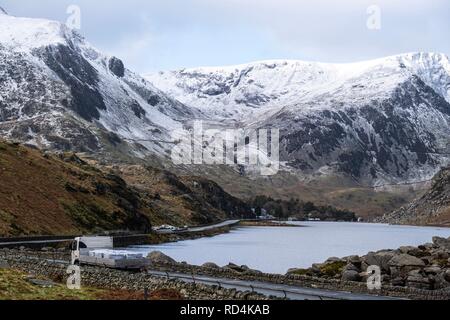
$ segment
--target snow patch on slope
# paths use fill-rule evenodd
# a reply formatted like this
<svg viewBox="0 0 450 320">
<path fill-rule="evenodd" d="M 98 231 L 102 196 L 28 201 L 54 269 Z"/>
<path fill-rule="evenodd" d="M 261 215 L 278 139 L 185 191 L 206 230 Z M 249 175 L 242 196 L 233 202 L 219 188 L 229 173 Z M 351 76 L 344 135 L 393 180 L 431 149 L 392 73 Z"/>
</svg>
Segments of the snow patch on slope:
<svg viewBox="0 0 450 320">
<path fill-rule="evenodd" d="M 42 19 L 22 18 L 14 17 L 4 14 L 0 16 L 0 43 L 7 46 L 12 49 L 18 51 L 29 51 L 32 49 L 52 45 L 66 43 L 67 38 L 74 38 L 74 32 L 61 23 Z"/>
<path fill-rule="evenodd" d="M 36 130 L 26 129 L 29 122 L 31 126 L 45 122 L 49 127 L 54 124 L 53 134 L 62 137 L 70 135 L 72 139 L 77 140 L 76 133 L 61 132 L 60 119 L 67 117 L 75 119 L 76 124 L 95 135 L 95 128 L 108 131 L 132 144 L 136 143 L 147 147 L 147 153 L 161 154 L 167 150 L 156 141 L 170 141 L 170 131 L 182 128 L 182 120 L 197 116 L 197 111 L 182 104 L 166 95 L 140 76 L 125 68 L 124 76 L 120 76 L 111 70 L 110 62 L 113 57 L 100 52 L 77 33 L 58 22 L 39 19 L 19 18 L 1 14 L 0 19 L 0 74 L 4 83 L 0 89 L 0 102 L 4 102 L 4 111 L 0 110 L 0 124 L 10 133 L 13 122 L 25 128 L 19 133 L 31 142 L 45 141 L 46 136 L 39 137 Z M 60 112 L 50 124 L 55 109 Z M 77 107 L 71 107 L 74 100 Z M 92 105 L 93 100 L 97 105 Z"/>
<path fill-rule="evenodd" d="M 359 103 L 364 100 L 369 101 L 374 97 L 387 96 L 401 83 L 414 75 L 419 76 L 424 82 L 450 101 L 450 66 L 448 58 L 444 54 L 424 53 L 417 53 L 395 56 L 369 61 L 345 64 L 333 64 L 287 60 L 272 60 L 226 67 L 206 67 L 148 74 L 146 78 L 167 93 L 186 104 L 203 110 L 214 117 L 241 121 L 252 117 L 256 114 L 295 104 L 306 104 L 310 101 L 318 101 L 320 97 L 324 106 L 328 105 L 330 99 L 341 99 L 342 103 Z M 323 109 L 315 103 L 311 107 Z"/>
</svg>

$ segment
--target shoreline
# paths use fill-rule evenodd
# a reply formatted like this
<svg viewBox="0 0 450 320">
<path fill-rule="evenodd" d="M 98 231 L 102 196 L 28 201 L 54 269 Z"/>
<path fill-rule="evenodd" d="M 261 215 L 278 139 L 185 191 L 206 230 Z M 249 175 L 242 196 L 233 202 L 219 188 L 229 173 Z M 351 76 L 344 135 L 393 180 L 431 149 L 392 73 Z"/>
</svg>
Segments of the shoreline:
<svg viewBox="0 0 450 320">
<path fill-rule="evenodd" d="M 270 273 L 252 269 L 252 265 L 238 265 L 231 262 L 223 266 L 219 266 L 212 262 L 207 262 L 202 265 L 195 265 L 176 261 L 172 258 L 156 250 L 151 251 L 147 257 L 150 263 L 149 271 L 157 271 L 184 275 L 207 276 L 220 279 L 234 279 L 248 283 L 257 282 L 271 283 L 275 285 L 290 285 L 306 288 L 316 288 L 334 291 L 347 291 L 357 294 L 368 294 L 416 299 L 450 299 L 450 238 L 434 237 L 432 242 L 417 246 L 404 246 L 394 250 L 386 249 L 368 253 L 362 256 L 354 255 L 341 258 L 333 257 L 322 263 L 313 263 L 309 268 L 291 268 L 285 273 Z M 54 249 L 44 248 L 39 251 L 31 249 L 0 249 L 0 260 L 25 269 L 44 273 L 49 264 L 67 263 L 70 259 L 70 251 L 66 248 Z M 214 236 L 229 232 L 231 227 L 214 230 L 210 230 L 195 234 L 175 235 L 158 235 L 154 242 L 163 240 L 172 242 Z M 379 267 L 382 287 L 381 291 L 370 291 L 367 287 L 369 269 L 372 265 Z M 130 273 L 125 271 L 112 270 L 104 275 L 114 277 L 118 276 L 119 281 L 131 286 L 135 283 Z M 89 267 L 93 274 L 104 272 L 104 268 L 94 267 Z M 43 263 L 42 269 L 34 269 L 36 263 Z M 92 284 L 97 285 L 97 276 L 95 276 Z M 29 261 L 22 265 L 24 259 Z M 149 279 L 154 279 L 149 273 Z M 185 286 L 180 282 L 180 288 Z"/>
<path fill-rule="evenodd" d="M 229 233 L 232 230 L 236 228 L 257 227 L 275 227 L 298 228 L 303 228 L 307 226 L 299 225 L 292 225 L 285 222 L 263 221 L 246 221 L 244 220 L 234 225 L 216 228 L 203 231 L 184 233 L 183 232 L 170 234 L 171 233 L 154 233 L 147 235 L 142 236 L 148 239 L 143 241 L 132 244 L 128 244 L 127 246 L 143 245 L 158 245 L 178 242 L 182 241 L 195 240 L 205 238 L 209 238 Z M 129 236 L 129 238 L 133 238 L 134 236 Z M 143 237 L 141 236 L 135 236 L 137 237 Z M 119 246 L 122 248 L 124 246 Z"/>
<path fill-rule="evenodd" d="M 322 289 L 334 292 L 348 292 L 352 294 L 426 300 L 448 300 L 450 296 L 450 282 L 445 286 L 441 285 L 437 287 L 431 286 L 426 277 L 418 277 L 419 272 L 428 272 L 435 266 L 416 266 L 417 262 L 411 262 L 412 257 L 418 255 L 417 250 L 439 250 L 450 243 L 450 239 L 435 238 L 433 244 L 416 247 L 403 247 L 396 250 L 383 250 L 376 253 L 370 253 L 365 257 L 352 256 L 344 258 L 331 258 L 322 264 L 314 264 L 309 273 L 299 272 L 293 269 L 285 274 L 264 273 L 245 266 L 241 266 L 231 263 L 221 268 L 213 263 L 206 263 L 200 266 L 178 262 L 167 256 L 159 253 L 148 257 L 151 267 L 146 274 L 109 269 L 101 267 L 83 266 L 83 272 L 87 277 L 86 285 L 102 289 L 113 289 L 109 283 L 115 283 L 118 287 L 133 288 L 140 284 L 144 276 L 154 288 L 163 288 L 167 287 L 179 290 L 189 288 L 190 292 L 189 296 L 195 299 L 199 297 L 209 299 L 217 294 L 217 290 L 221 289 L 212 285 L 188 287 L 181 279 L 172 275 L 189 275 L 189 278 L 207 276 L 222 282 L 228 279 L 249 283 L 258 282 L 275 285 L 288 285 L 300 288 Z M 6 261 L 11 268 L 38 275 L 46 276 L 59 274 L 58 278 L 63 279 L 67 265 L 60 262 L 70 260 L 69 250 L 44 251 L 40 252 L 27 250 L 0 250 L 0 260 Z M 386 253 L 391 254 L 393 262 L 389 262 L 396 271 L 404 277 L 404 283 L 386 281 L 386 275 L 384 270 L 382 276 L 382 286 L 380 290 L 371 290 L 367 288 L 366 272 L 362 271 L 359 279 L 350 278 L 347 272 L 354 272 L 354 268 L 363 264 L 368 259 L 377 259 L 377 257 L 385 257 Z M 444 278 L 447 274 L 450 266 L 450 258 L 446 267 L 442 267 Z M 259 298 L 273 300 L 275 297 L 259 296 Z M 153 271 L 161 271 L 161 276 L 156 275 Z M 384 260 L 379 260 L 380 267 L 383 267 Z M 171 274 L 170 281 L 164 274 Z M 176 286 L 172 287 L 174 279 L 176 279 Z M 405 255 L 409 256 L 406 260 Z"/>
<path fill-rule="evenodd" d="M 115 248 L 122 248 L 130 246 L 149 245 L 158 245 L 190 240 L 195 240 L 205 238 L 209 238 L 228 233 L 235 228 L 263 227 L 302 228 L 306 228 L 310 227 L 301 223 L 311 223 L 310 221 L 292 221 L 300 224 L 294 224 L 290 221 L 242 220 L 233 225 L 220 227 L 201 231 L 173 233 L 158 233 L 154 232 L 149 234 L 140 234 L 120 236 L 114 236 Z M 34 249 L 51 248 L 59 248 L 67 246 L 72 241 L 72 237 L 68 240 L 66 236 L 32 236 L 28 242 L 26 241 L 27 237 L 0 238 L 2 239 L 14 241 L 18 238 L 24 242 L 18 244 L 13 241 L 10 245 L 8 241 L 0 244 L 0 249 L 5 248 L 16 248 L 25 247 Z M 436 225 L 415 225 L 393 224 L 374 222 L 316 221 L 312 221 L 312 223 L 348 223 L 360 224 L 381 225 L 407 227 L 450 229 L 450 226 Z M 56 241 L 50 240 L 63 237 L 65 240 Z M 35 238 L 43 239 L 42 242 L 36 242 Z M 49 242 L 44 239 L 49 239 Z"/>
</svg>

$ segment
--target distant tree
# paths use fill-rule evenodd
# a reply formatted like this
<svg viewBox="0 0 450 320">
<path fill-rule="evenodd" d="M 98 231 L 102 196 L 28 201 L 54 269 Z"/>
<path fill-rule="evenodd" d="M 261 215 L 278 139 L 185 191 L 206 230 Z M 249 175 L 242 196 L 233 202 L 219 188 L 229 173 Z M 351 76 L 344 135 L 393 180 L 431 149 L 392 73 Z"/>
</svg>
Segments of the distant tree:
<svg viewBox="0 0 450 320">
<path fill-rule="evenodd" d="M 262 195 L 254 198 L 249 201 L 251 205 L 255 210 L 256 215 L 262 215 L 262 209 L 265 209 L 267 213 L 281 219 L 287 218 L 293 216 L 300 218 L 304 218 L 307 216 L 313 216 L 322 220 L 328 220 L 335 221 L 339 220 L 346 221 L 356 221 L 357 219 L 355 213 L 347 210 L 343 210 L 330 206 L 317 206 L 311 202 L 305 202 L 298 199 L 291 198 L 288 200 L 275 199 Z"/>
<path fill-rule="evenodd" d="M 303 206 L 303 208 L 304 212 L 308 214 L 309 213 L 315 210 L 316 210 L 316 205 L 315 207 L 314 203 L 310 202 L 306 202 Z"/>
</svg>

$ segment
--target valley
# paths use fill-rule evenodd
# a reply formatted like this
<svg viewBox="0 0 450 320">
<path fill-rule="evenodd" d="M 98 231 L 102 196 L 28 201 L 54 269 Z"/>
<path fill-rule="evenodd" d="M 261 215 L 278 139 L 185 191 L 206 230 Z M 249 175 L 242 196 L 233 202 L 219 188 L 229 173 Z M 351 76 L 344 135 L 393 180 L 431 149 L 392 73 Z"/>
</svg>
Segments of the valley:
<svg viewBox="0 0 450 320">
<path fill-rule="evenodd" d="M 89 234 L 115 231 L 145 233 L 151 233 L 151 226 L 166 223 L 180 226 L 187 225 L 201 225 L 237 217 L 241 218 L 249 213 L 248 205 L 224 192 L 217 184 L 201 178 L 189 177 L 180 178 L 170 173 L 149 167 L 135 167 L 123 169 L 125 173 L 109 168 L 100 168 L 92 166 L 73 153 L 51 153 L 9 142 L 0 141 L 0 177 L 1 181 L 0 200 L 0 236 L 62 235 Z M 136 172 L 142 172 L 141 181 L 136 181 Z M 194 181 L 197 187 L 193 187 Z"/>
<path fill-rule="evenodd" d="M 354 2 L 261 1 L 257 2 L 209 1 L 109 1 L 105 3 L 78 0 L 56 1 L 3 0 L 0 9 L 0 300 L 172 300 L 177 302 L 144 304 L 146 310 L 173 319 L 181 315 L 215 317 L 266 312 L 271 316 L 287 310 L 284 300 L 450 300 L 450 48 L 447 42 L 449 4 L 420 1 L 408 7 L 381 0 L 377 6 Z M 129 317 L 131 309 L 115 305 Z M 292 304 L 294 314 L 305 307 Z M 104 315 L 113 308 L 97 308 Z"/>
<path fill-rule="evenodd" d="M 127 68 L 119 58 L 102 53 L 76 32 L 57 22 L 47 20 L 14 17 L 2 12 L 0 16 L 2 31 L 0 38 L 0 80 L 0 134 L 5 139 L 53 152 L 74 152 L 92 160 L 95 166 L 111 168 L 130 185 L 141 187 L 146 191 L 145 201 L 152 201 L 155 222 L 169 221 L 174 224 L 210 222 L 248 209 L 241 203 L 262 194 L 282 201 L 293 198 L 350 211 L 369 221 L 406 205 L 424 193 L 429 186 L 423 181 L 429 181 L 448 161 L 447 149 L 448 145 L 450 108 L 449 100 L 450 64 L 446 55 L 435 53 L 414 53 L 349 64 L 332 64 L 287 60 L 264 61 L 235 66 L 199 68 L 162 72 L 141 76 Z M 265 177 L 258 175 L 252 166 L 239 165 L 199 166 L 174 165 L 170 160 L 172 150 L 177 144 L 177 136 L 192 129 L 193 122 L 200 120 L 211 129 L 239 128 L 243 133 L 243 141 L 251 130 L 263 128 L 276 128 L 280 130 L 280 170 L 276 175 Z M 233 196 L 222 197 L 223 190 Z M 179 182 L 171 173 L 181 177 Z"/>
</svg>

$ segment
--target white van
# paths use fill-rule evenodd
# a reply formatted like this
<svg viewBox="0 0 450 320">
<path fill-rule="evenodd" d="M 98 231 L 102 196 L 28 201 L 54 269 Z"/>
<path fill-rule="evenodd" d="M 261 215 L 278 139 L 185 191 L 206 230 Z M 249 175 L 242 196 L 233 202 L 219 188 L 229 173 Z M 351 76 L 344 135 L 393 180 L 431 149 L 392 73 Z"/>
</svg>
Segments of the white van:
<svg viewBox="0 0 450 320">
<path fill-rule="evenodd" d="M 71 261 L 72 265 L 86 265 L 101 266 L 114 269 L 133 270 L 143 270 L 149 266 L 149 260 L 144 258 L 142 254 L 126 254 L 113 252 L 113 237 L 76 237 L 72 245 Z"/>
</svg>

